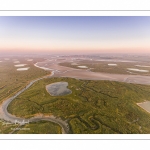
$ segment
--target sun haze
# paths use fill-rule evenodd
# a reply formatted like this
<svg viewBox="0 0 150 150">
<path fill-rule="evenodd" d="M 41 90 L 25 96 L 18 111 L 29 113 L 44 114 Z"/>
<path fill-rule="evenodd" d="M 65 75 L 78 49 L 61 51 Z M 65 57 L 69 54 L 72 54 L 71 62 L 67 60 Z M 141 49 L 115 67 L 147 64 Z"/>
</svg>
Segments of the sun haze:
<svg viewBox="0 0 150 150">
<path fill-rule="evenodd" d="M 25 17 L 0 17 L 0 52 L 11 53 L 18 52 L 16 53 L 29 52 L 49 52 L 53 53 L 57 52 L 62 53 L 94 53 L 92 52 L 101 53 L 148 53 L 150 48 L 150 28 L 150 17 L 127 17 L 121 16 L 123 17 L 115 16 L 117 17 L 97 16 L 81 16 L 77 17 L 71 16 L 68 17 L 64 16 L 45 16 L 47 17 L 42 16 L 38 17 L 38 16 L 33 17 L 31 16 Z"/>
</svg>

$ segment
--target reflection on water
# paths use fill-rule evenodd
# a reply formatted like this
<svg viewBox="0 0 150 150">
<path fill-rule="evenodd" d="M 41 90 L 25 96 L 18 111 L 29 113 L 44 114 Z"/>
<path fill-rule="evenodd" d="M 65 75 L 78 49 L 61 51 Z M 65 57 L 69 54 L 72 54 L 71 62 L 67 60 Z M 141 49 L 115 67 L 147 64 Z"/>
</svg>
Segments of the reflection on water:
<svg viewBox="0 0 150 150">
<path fill-rule="evenodd" d="M 62 96 L 67 95 L 73 92 L 71 90 L 67 88 L 68 84 L 68 82 L 55 82 L 57 83 L 53 83 L 46 86 L 46 89 L 49 94 L 53 96 Z"/>
<path fill-rule="evenodd" d="M 17 71 L 22 71 L 27 70 L 31 67 L 26 67 L 28 68 L 18 68 Z"/>
<path fill-rule="evenodd" d="M 133 68 L 127 68 L 128 70 L 141 72 L 149 72 L 149 70 L 144 70 Z"/>
</svg>

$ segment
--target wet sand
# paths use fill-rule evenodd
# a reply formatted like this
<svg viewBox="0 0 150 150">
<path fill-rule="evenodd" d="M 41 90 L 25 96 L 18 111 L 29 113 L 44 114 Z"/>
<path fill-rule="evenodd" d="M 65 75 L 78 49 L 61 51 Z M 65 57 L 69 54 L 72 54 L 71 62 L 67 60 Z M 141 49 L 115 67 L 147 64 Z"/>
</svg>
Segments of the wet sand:
<svg viewBox="0 0 150 150">
<path fill-rule="evenodd" d="M 145 101 L 147 102 L 137 103 L 138 107 L 139 106 L 149 113 L 150 113 L 150 101 Z"/>
<path fill-rule="evenodd" d="M 40 63 L 36 63 L 35 66 L 39 68 L 48 70 L 52 70 L 52 72 L 51 76 L 56 77 L 67 77 L 79 79 L 90 80 L 104 80 L 115 81 L 131 83 L 140 84 L 150 85 L 150 76 L 131 75 L 114 74 L 104 73 L 100 73 L 92 72 L 87 69 L 76 69 L 68 67 L 60 66 L 59 63 L 63 61 L 58 60 L 52 61 L 46 60 L 48 61 L 45 61 Z M 0 118 L 2 118 L 7 121 L 9 121 L 13 123 L 15 123 L 16 120 L 23 121 L 23 120 L 32 122 L 36 121 L 45 120 L 51 121 L 59 124 L 62 128 L 62 133 L 68 133 L 69 129 L 67 122 L 63 121 L 60 119 L 53 116 L 49 117 L 44 117 L 39 116 L 31 118 L 27 120 L 26 119 L 17 117 L 12 115 L 8 113 L 7 108 L 9 104 L 12 100 L 18 96 L 27 89 L 35 82 L 44 78 L 40 78 L 30 82 L 30 84 L 26 86 L 27 87 L 23 89 L 10 98 L 4 101 L 0 107 Z M 45 69 L 45 64 L 47 64 L 46 67 Z"/>
<path fill-rule="evenodd" d="M 92 80 L 105 80 L 114 81 L 130 83 L 139 84 L 150 85 L 150 76 L 135 75 L 121 74 L 114 74 L 106 73 L 92 72 L 88 69 L 77 69 L 68 67 L 60 66 L 58 61 L 57 63 L 57 61 L 54 63 L 46 61 L 44 62 L 35 64 L 40 67 L 44 67 L 45 64 L 47 64 L 47 68 L 48 68 L 54 71 L 54 76 L 57 77 L 67 77 L 79 79 Z"/>
<path fill-rule="evenodd" d="M 53 76 L 53 72 L 51 75 L 42 77 L 43 78 L 39 78 L 32 81 L 24 88 L 18 92 L 13 96 L 5 100 L 0 106 L 0 118 L 12 123 L 15 124 L 16 122 L 21 125 L 31 122 L 35 122 L 43 120 L 50 121 L 56 123 L 60 125 L 62 129 L 62 134 L 65 134 L 69 132 L 69 127 L 67 122 L 62 120 L 61 118 L 57 118 L 54 116 L 53 115 L 49 116 L 43 116 L 45 115 L 41 116 L 42 115 L 37 116 L 27 119 L 19 117 L 17 117 L 14 115 L 10 114 L 7 110 L 8 105 L 17 97 L 26 90 L 34 83 L 42 79 L 47 78 L 51 78 L 49 77 Z"/>
</svg>

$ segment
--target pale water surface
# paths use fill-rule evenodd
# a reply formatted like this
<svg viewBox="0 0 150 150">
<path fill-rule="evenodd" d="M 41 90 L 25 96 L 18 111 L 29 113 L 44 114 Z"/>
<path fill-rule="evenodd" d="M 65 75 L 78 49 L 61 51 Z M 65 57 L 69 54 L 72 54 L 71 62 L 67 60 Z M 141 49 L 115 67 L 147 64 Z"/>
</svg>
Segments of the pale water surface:
<svg viewBox="0 0 150 150">
<path fill-rule="evenodd" d="M 19 64 L 17 65 L 13 65 L 16 67 L 22 67 L 28 64 Z"/>
<path fill-rule="evenodd" d="M 144 70 L 133 68 L 127 68 L 128 70 L 140 72 L 149 72 L 149 70 Z"/>
<path fill-rule="evenodd" d="M 86 66 L 77 66 L 80 68 L 89 68 Z"/>
<path fill-rule="evenodd" d="M 26 67 L 28 68 L 18 68 L 17 71 L 24 71 L 29 69 L 31 67 Z"/>
<path fill-rule="evenodd" d="M 117 66 L 117 64 L 108 64 L 108 66 Z"/>
<path fill-rule="evenodd" d="M 68 84 L 68 82 L 55 82 L 57 83 L 53 83 L 46 86 L 46 89 L 49 94 L 53 96 L 62 96 L 67 95 L 72 93 L 72 91 L 71 90 L 67 88 Z"/>
</svg>

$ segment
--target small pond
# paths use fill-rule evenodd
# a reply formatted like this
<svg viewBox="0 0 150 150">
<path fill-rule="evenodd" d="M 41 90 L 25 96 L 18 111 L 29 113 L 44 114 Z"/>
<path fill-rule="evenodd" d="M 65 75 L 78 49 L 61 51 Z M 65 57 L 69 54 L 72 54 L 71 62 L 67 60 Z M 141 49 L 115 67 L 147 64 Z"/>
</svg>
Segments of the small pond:
<svg viewBox="0 0 150 150">
<path fill-rule="evenodd" d="M 52 96 L 62 96 L 67 95 L 72 93 L 72 91 L 71 90 L 67 88 L 68 84 L 68 82 L 55 82 L 57 83 L 53 83 L 46 86 L 46 89 L 48 93 Z"/>
</svg>

